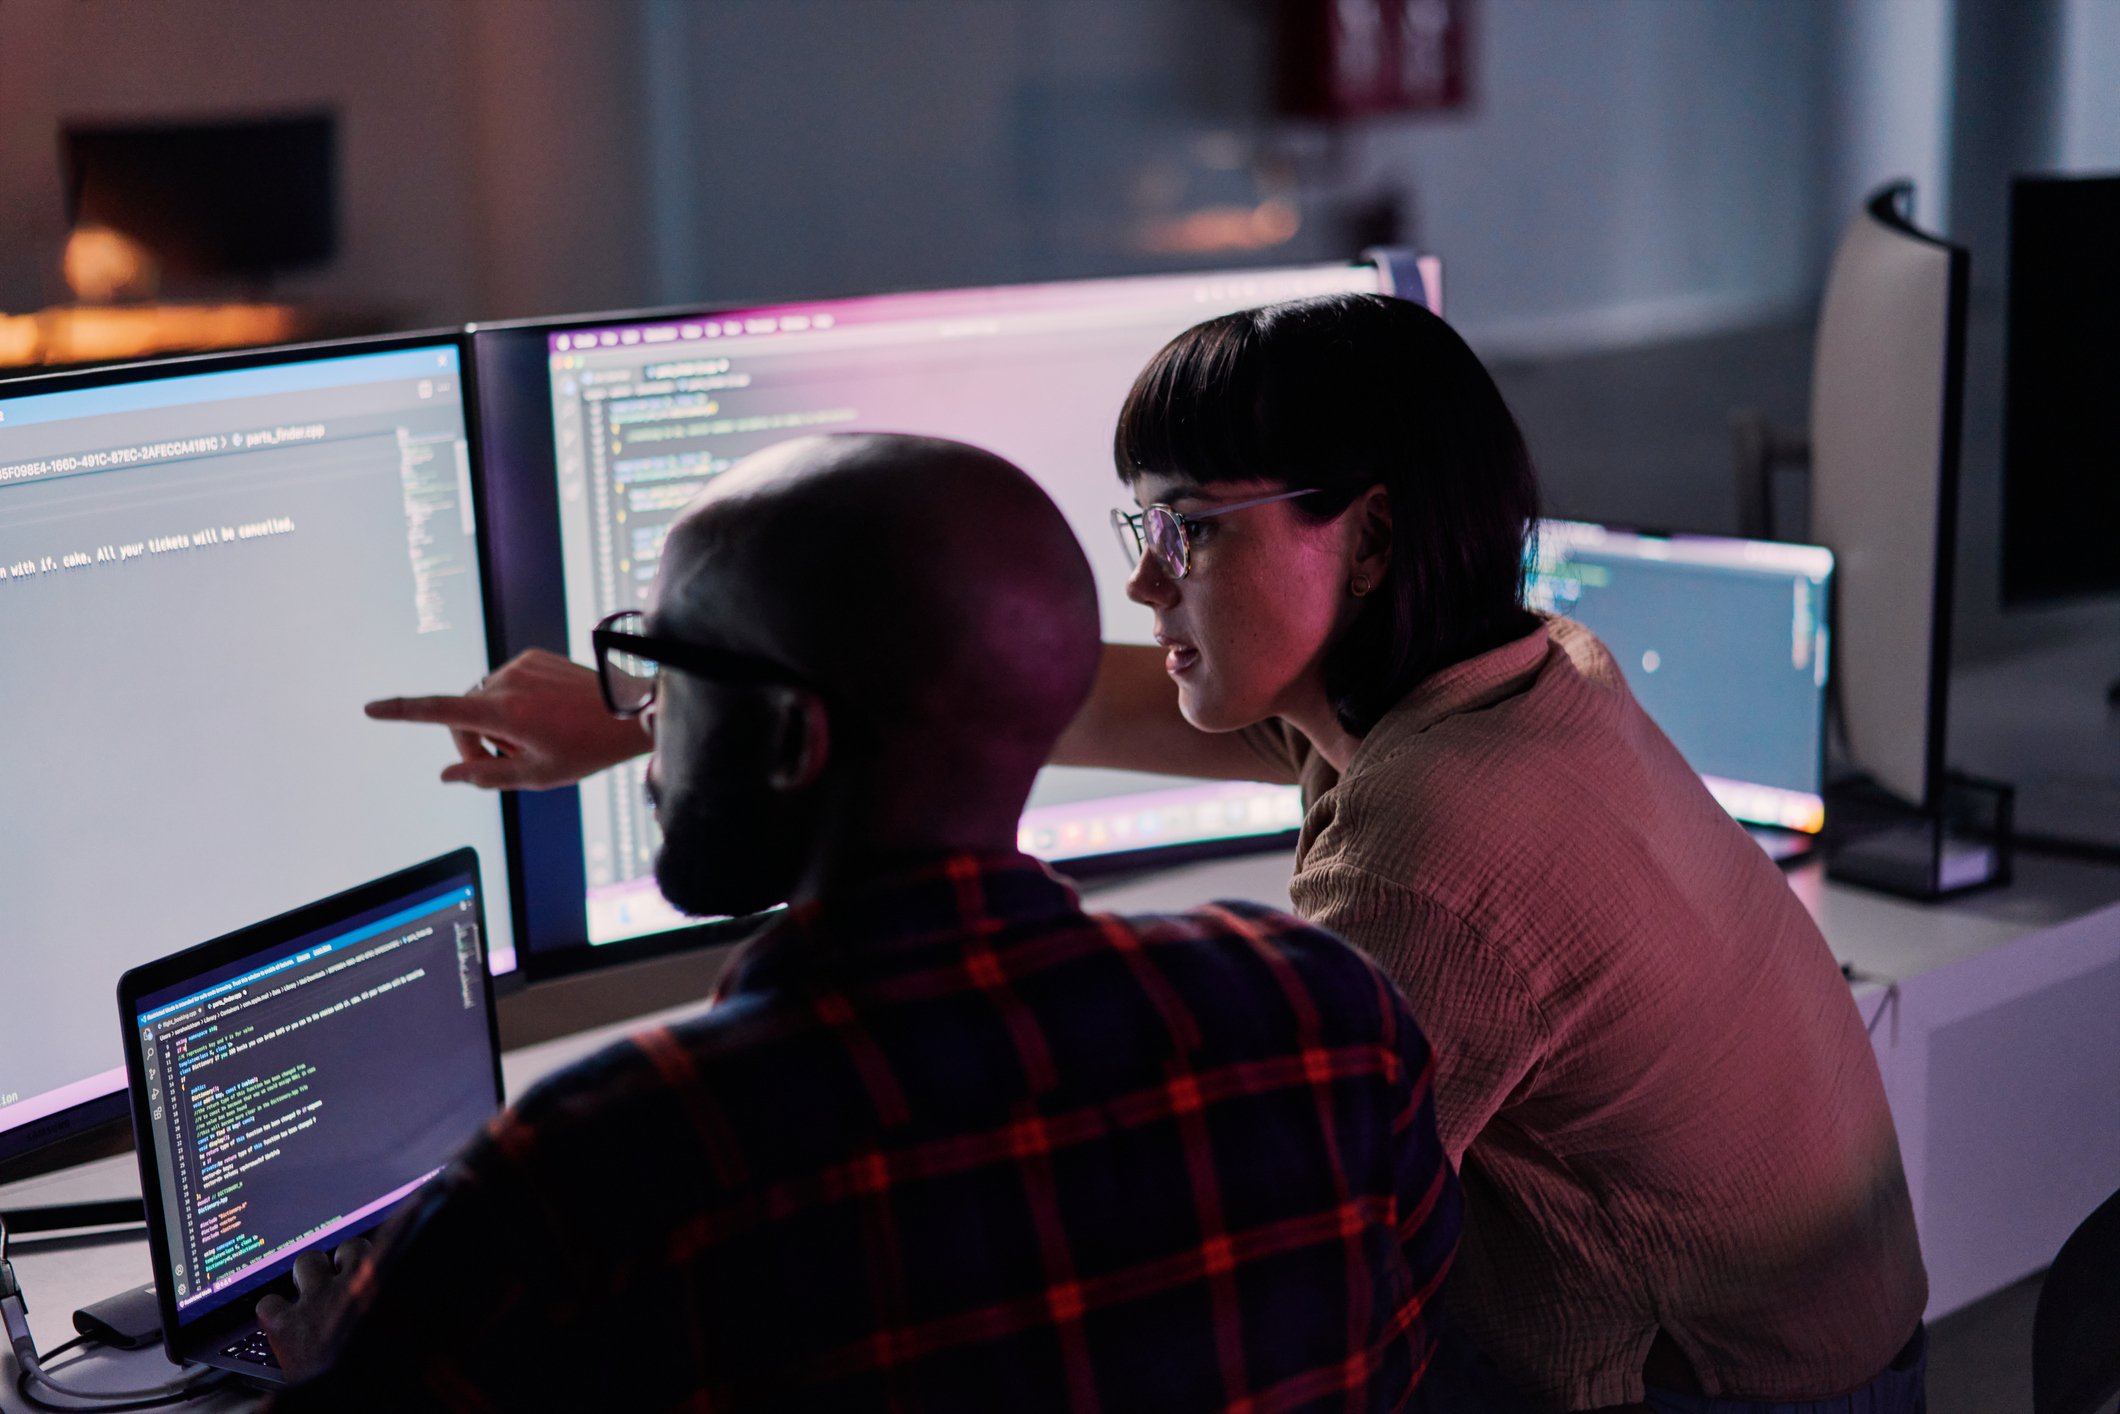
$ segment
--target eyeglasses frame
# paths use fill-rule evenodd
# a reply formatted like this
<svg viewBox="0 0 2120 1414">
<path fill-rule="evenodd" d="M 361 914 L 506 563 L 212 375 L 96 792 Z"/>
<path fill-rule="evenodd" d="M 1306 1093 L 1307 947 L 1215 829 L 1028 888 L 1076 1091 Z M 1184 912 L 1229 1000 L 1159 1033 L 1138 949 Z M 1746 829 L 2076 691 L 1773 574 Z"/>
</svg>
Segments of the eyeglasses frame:
<svg viewBox="0 0 2120 1414">
<path fill-rule="evenodd" d="M 1238 511 L 1319 493 L 1326 488 L 1310 487 L 1249 499 L 1200 512 L 1182 513 L 1165 503 L 1153 503 L 1133 513 L 1116 506 L 1109 515 L 1123 553 L 1127 553 L 1130 542 L 1129 563 L 1137 565 L 1142 556 L 1155 552 L 1157 562 L 1173 580 L 1183 580 L 1190 572 L 1191 525 Z M 1146 522 L 1149 516 L 1159 513 L 1170 517 L 1177 529 L 1177 537 L 1183 558 L 1174 566 L 1159 552 L 1151 551 Z"/>
<path fill-rule="evenodd" d="M 621 620 L 644 617 L 641 610 L 621 610 L 606 616 L 593 628 L 591 636 L 599 690 L 611 715 L 625 719 L 640 717 L 656 699 L 656 680 L 651 680 L 648 695 L 637 707 L 621 707 L 612 689 L 610 656 L 615 650 L 719 682 L 787 685 L 818 691 L 805 678 L 775 661 L 760 656 L 704 646 L 662 636 L 636 633 L 614 627 Z"/>
</svg>

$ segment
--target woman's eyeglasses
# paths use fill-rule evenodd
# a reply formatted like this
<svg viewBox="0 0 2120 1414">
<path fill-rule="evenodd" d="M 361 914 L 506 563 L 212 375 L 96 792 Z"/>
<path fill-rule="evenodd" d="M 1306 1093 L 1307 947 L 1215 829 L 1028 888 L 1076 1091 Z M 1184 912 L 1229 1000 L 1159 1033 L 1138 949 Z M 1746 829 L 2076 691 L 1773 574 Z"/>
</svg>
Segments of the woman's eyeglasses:
<svg viewBox="0 0 2120 1414">
<path fill-rule="evenodd" d="M 639 717 L 655 699 L 661 670 L 665 665 L 722 682 L 777 683 L 808 686 L 803 678 L 772 660 L 645 634 L 645 613 L 629 609 L 606 616 L 591 633 L 599 684 L 607 707 L 613 715 L 623 718 Z"/>
<path fill-rule="evenodd" d="M 1111 521 L 1121 548 L 1131 566 L 1145 553 L 1152 553 L 1163 570 L 1172 580 L 1184 579 L 1189 571 L 1192 528 L 1201 522 L 1241 510 L 1314 494 L 1324 488 L 1305 488 L 1228 504 L 1201 512 L 1181 513 L 1162 503 L 1152 504 L 1135 513 L 1118 507 L 1111 511 Z"/>
</svg>

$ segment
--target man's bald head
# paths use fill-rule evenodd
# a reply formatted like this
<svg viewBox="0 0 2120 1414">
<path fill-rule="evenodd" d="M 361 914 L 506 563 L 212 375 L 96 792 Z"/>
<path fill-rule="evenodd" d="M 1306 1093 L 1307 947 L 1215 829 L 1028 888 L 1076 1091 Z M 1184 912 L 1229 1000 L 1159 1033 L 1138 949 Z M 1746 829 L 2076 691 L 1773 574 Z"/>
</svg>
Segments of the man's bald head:
<svg viewBox="0 0 2120 1414">
<path fill-rule="evenodd" d="M 1089 693 L 1100 651 L 1095 586 L 1080 547 L 1056 506 L 1025 474 L 998 456 L 955 442 L 903 436 L 847 435 L 801 439 L 758 453 L 721 476 L 672 527 L 664 550 L 655 617 L 659 633 L 767 656 L 799 672 L 853 717 L 879 730 L 887 752 L 923 769 L 1014 763 L 1022 789 Z"/>
</svg>

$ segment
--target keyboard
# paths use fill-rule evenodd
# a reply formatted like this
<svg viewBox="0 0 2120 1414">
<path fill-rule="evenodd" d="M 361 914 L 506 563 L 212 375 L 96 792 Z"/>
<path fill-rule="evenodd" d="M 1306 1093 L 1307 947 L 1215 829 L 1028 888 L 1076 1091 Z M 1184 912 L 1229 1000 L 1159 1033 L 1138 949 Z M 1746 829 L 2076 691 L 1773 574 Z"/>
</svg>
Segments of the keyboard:
<svg viewBox="0 0 2120 1414">
<path fill-rule="evenodd" d="M 279 1363 L 271 1348 L 267 1337 L 261 1329 L 255 1329 L 223 1348 L 221 1354 L 248 1363 L 275 1370 L 279 1369 Z"/>
</svg>

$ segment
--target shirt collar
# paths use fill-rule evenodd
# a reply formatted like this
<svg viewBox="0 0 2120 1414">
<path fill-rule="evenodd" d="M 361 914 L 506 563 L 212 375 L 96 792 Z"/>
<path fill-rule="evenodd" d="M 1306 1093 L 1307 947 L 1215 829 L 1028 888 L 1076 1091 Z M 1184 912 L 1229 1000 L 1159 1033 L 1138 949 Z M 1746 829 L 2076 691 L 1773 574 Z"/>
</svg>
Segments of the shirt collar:
<svg viewBox="0 0 2120 1414">
<path fill-rule="evenodd" d="M 1514 640 L 1440 670 L 1422 681 L 1382 718 L 1365 738 L 1348 765 L 1351 774 L 1366 757 L 1384 754 L 1448 717 L 1489 706 L 1526 689 L 1545 665 L 1550 654 L 1560 650 L 1548 630 L 1554 621 L 1544 621 L 1535 629 Z"/>
<path fill-rule="evenodd" d="M 1082 913 L 1079 897 L 1072 886 L 1040 862 L 1019 853 L 961 853 L 927 860 L 872 877 L 857 887 L 812 903 L 791 908 L 762 934 L 740 947 L 717 988 L 716 1000 L 800 984 L 806 979 L 888 973 L 925 964 L 932 948 L 977 933 L 1003 947 L 1013 927 Z"/>
</svg>

